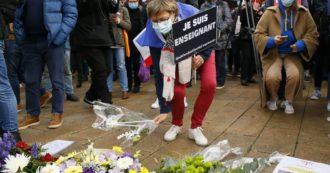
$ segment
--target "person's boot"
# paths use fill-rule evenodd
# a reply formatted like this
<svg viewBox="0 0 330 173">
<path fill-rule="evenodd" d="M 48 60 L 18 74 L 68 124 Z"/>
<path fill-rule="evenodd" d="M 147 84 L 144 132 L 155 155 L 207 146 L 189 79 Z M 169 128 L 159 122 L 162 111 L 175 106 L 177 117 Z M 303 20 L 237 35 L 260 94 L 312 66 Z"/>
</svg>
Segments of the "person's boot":
<svg viewBox="0 0 330 173">
<path fill-rule="evenodd" d="M 48 91 L 46 91 L 40 98 L 40 107 L 42 108 L 46 106 L 46 105 L 52 97 L 52 93 Z"/>
<path fill-rule="evenodd" d="M 80 100 L 79 99 L 75 94 L 67 94 L 67 100 L 70 101 L 76 102 Z"/>
<path fill-rule="evenodd" d="M 22 140 L 22 139 L 19 132 L 17 131 L 15 132 L 10 132 L 14 138 L 16 142 L 21 142 Z"/>
<path fill-rule="evenodd" d="M 126 91 L 122 91 L 122 99 L 128 99 L 129 97 L 128 92 Z"/>
<path fill-rule="evenodd" d="M 62 126 L 63 122 L 63 115 L 61 114 L 55 113 L 54 115 L 53 113 L 51 120 L 48 125 L 48 128 L 53 129 L 55 129 L 61 126 Z"/>
<path fill-rule="evenodd" d="M 23 120 L 19 122 L 19 130 L 22 130 L 28 128 L 32 126 L 38 125 L 40 123 L 39 116 L 33 116 L 29 114 L 23 119 Z"/>
</svg>

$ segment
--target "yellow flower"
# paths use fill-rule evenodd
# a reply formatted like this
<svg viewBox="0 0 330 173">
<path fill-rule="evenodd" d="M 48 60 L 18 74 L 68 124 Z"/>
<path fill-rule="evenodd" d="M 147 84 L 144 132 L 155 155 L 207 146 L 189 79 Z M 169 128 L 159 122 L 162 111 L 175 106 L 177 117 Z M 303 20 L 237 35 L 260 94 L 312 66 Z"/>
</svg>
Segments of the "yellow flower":
<svg viewBox="0 0 330 173">
<path fill-rule="evenodd" d="M 144 167 L 141 167 L 141 173 L 149 173 L 148 169 Z"/>
<path fill-rule="evenodd" d="M 133 170 L 129 170 L 129 173 L 137 173 L 137 171 Z"/>
<path fill-rule="evenodd" d="M 102 166 L 106 166 L 110 165 L 110 161 L 106 161 L 98 163 Z"/>
<path fill-rule="evenodd" d="M 64 171 L 64 173 L 82 173 L 83 171 L 82 167 L 80 166 L 71 166 L 73 167 L 66 168 Z"/>
<path fill-rule="evenodd" d="M 117 152 L 120 153 L 124 153 L 124 152 L 121 147 L 117 146 L 113 146 L 112 150 Z"/>
<path fill-rule="evenodd" d="M 65 159 L 65 158 L 61 156 L 56 160 L 55 164 L 58 165 L 62 163 Z"/>
<path fill-rule="evenodd" d="M 136 151 L 135 155 L 134 153 L 134 158 L 138 158 L 141 154 L 139 153 L 141 153 L 139 149 L 138 151 Z"/>
<path fill-rule="evenodd" d="M 74 151 L 74 152 L 69 153 L 68 155 L 69 157 L 73 157 L 78 153 Z"/>
</svg>

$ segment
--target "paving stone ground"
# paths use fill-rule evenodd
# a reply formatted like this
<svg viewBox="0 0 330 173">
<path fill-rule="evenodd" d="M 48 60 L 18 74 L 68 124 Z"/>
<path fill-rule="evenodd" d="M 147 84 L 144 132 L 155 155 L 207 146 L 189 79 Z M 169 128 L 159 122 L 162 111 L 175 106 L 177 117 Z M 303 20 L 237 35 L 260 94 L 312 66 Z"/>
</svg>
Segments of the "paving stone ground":
<svg viewBox="0 0 330 173">
<path fill-rule="evenodd" d="M 266 156 L 275 151 L 289 154 L 295 157 L 330 164 L 330 140 L 328 136 L 330 132 L 330 123 L 326 122 L 326 117 L 330 115 L 326 109 L 326 83 L 324 83 L 321 100 L 313 101 L 307 98 L 313 90 L 313 85 L 307 82 L 303 98 L 294 104 L 296 112 L 293 116 L 284 114 L 282 109 L 272 112 L 260 107 L 259 93 L 257 84 L 252 84 L 246 87 L 241 86 L 238 78 L 229 77 L 226 82 L 225 88 L 221 90 L 217 90 L 214 100 L 208 112 L 203 125 L 204 132 L 211 144 L 221 140 L 228 139 L 233 147 L 242 147 L 245 156 L 258 157 Z M 120 133 L 120 129 L 107 132 L 91 128 L 91 125 L 95 120 L 95 116 L 92 109 L 85 106 L 82 100 L 85 92 L 90 84 L 85 82 L 82 88 L 74 90 L 80 98 L 80 102 L 71 102 L 65 101 L 65 122 L 61 128 L 53 130 L 47 129 L 47 124 L 50 118 L 51 104 L 48 104 L 42 111 L 40 125 L 21 131 L 23 139 L 30 143 L 36 142 L 45 143 L 57 139 L 71 140 L 75 141 L 74 145 L 66 149 L 63 153 L 84 148 L 89 140 L 93 141 L 96 148 L 110 148 L 114 145 L 120 145 L 120 141 L 115 138 Z M 182 134 L 174 142 L 164 142 L 163 135 L 170 126 L 170 118 L 156 129 L 152 134 L 135 146 L 126 149 L 130 151 L 141 150 L 143 163 L 152 169 L 156 168 L 159 164 L 160 159 L 164 156 L 169 155 L 178 158 L 200 151 L 204 147 L 199 147 L 192 141 L 188 139 L 187 133 L 190 123 L 190 117 L 192 113 L 194 100 L 199 92 L 199 84 L 197 84 L 187 90 L 187 98 L 189 105 L 186 110 Z M 116 81 L 113 96 L 114 104 L 119 105 L 138 112 L 141 112 L 152 118 L 157 115 L 159 110 L 152 110 L 149 105 L 155 101 L 155 89 L 153 80 L 143 84 L 140 94 L 130 94 L 129 100 L 122 100 L 118 84 Z M 19 120 L 23 117 L 25 113 L 23 112 L 19 114 Z M 264 172 L 271 172 L 272 168 L 268 168 Z M 21 97 L 24 98 L 24 91 Z"/>
</svg>

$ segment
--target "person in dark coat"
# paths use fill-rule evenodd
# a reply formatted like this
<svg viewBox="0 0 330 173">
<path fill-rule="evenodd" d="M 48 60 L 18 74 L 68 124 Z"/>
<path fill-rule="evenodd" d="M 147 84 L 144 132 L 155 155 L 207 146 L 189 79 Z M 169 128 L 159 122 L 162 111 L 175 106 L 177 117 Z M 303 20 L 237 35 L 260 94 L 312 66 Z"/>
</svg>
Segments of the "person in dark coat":
<svg viewBox="0 0 330 173">
<path fill-rule="evenodd" d="M 110 71 L 111 73 L 112 61 L 112 53 L 110 47 L 113 46 L 113 41 L 109 32 L 109 21 L 110 13 L 117 13 L 119 5 L 118 0 L 77 0 L 78 15 L 78 21 L 76 26 L 71 36 L 72 39 L 71 42 L 75 47 L 79 47 L 80 53 L 84 55 L 92 71 L 92 76 L 91 74 L 92 81 L 91 85 L 85 96 L 84 101 L 86 104 L 93 105 L 93 101 L 100 100 L 106 103 L 112 103 L 112 99 L 110 93 L 108 93 L 107 81 L 107 77 Z"/>
<path fill-rule="evenodd" d="M 137 93 L 140 92 L 140 85 L 141 83 L 139 78 L 138 75 L 140 63 L 140 54 L 133 42 L 134 38 L 145 28 L 147 17 L 145 8 L 141 5 L 140 5 L 138 0 L 128 0 L 127 8 L 128 10 L 131 21 L 132 28 L 131 29 L 128 33 L 130 52 L 130 57 L 126 59 L 126 65 L 128 80 L 128 84 L 129 90 L 133 92 L 133 93 Z"/>
</svg>

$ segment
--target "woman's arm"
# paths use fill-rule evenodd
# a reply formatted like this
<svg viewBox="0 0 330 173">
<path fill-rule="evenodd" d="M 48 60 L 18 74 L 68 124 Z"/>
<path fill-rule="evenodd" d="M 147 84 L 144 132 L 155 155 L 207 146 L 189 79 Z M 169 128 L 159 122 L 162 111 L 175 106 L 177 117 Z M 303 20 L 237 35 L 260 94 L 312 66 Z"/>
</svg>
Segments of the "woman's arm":
<svg viewBox="0 0 330 173">
<path fill-rule="evenodd" d="M 125 7 L 122 7 L 122 12 L 123 12 L 121 20 L 118 25 L 122 28 L 128 31 L 132 30 L 131 29 L 131 24 L 130 17 L 128 11 Z"/>
</svg>

